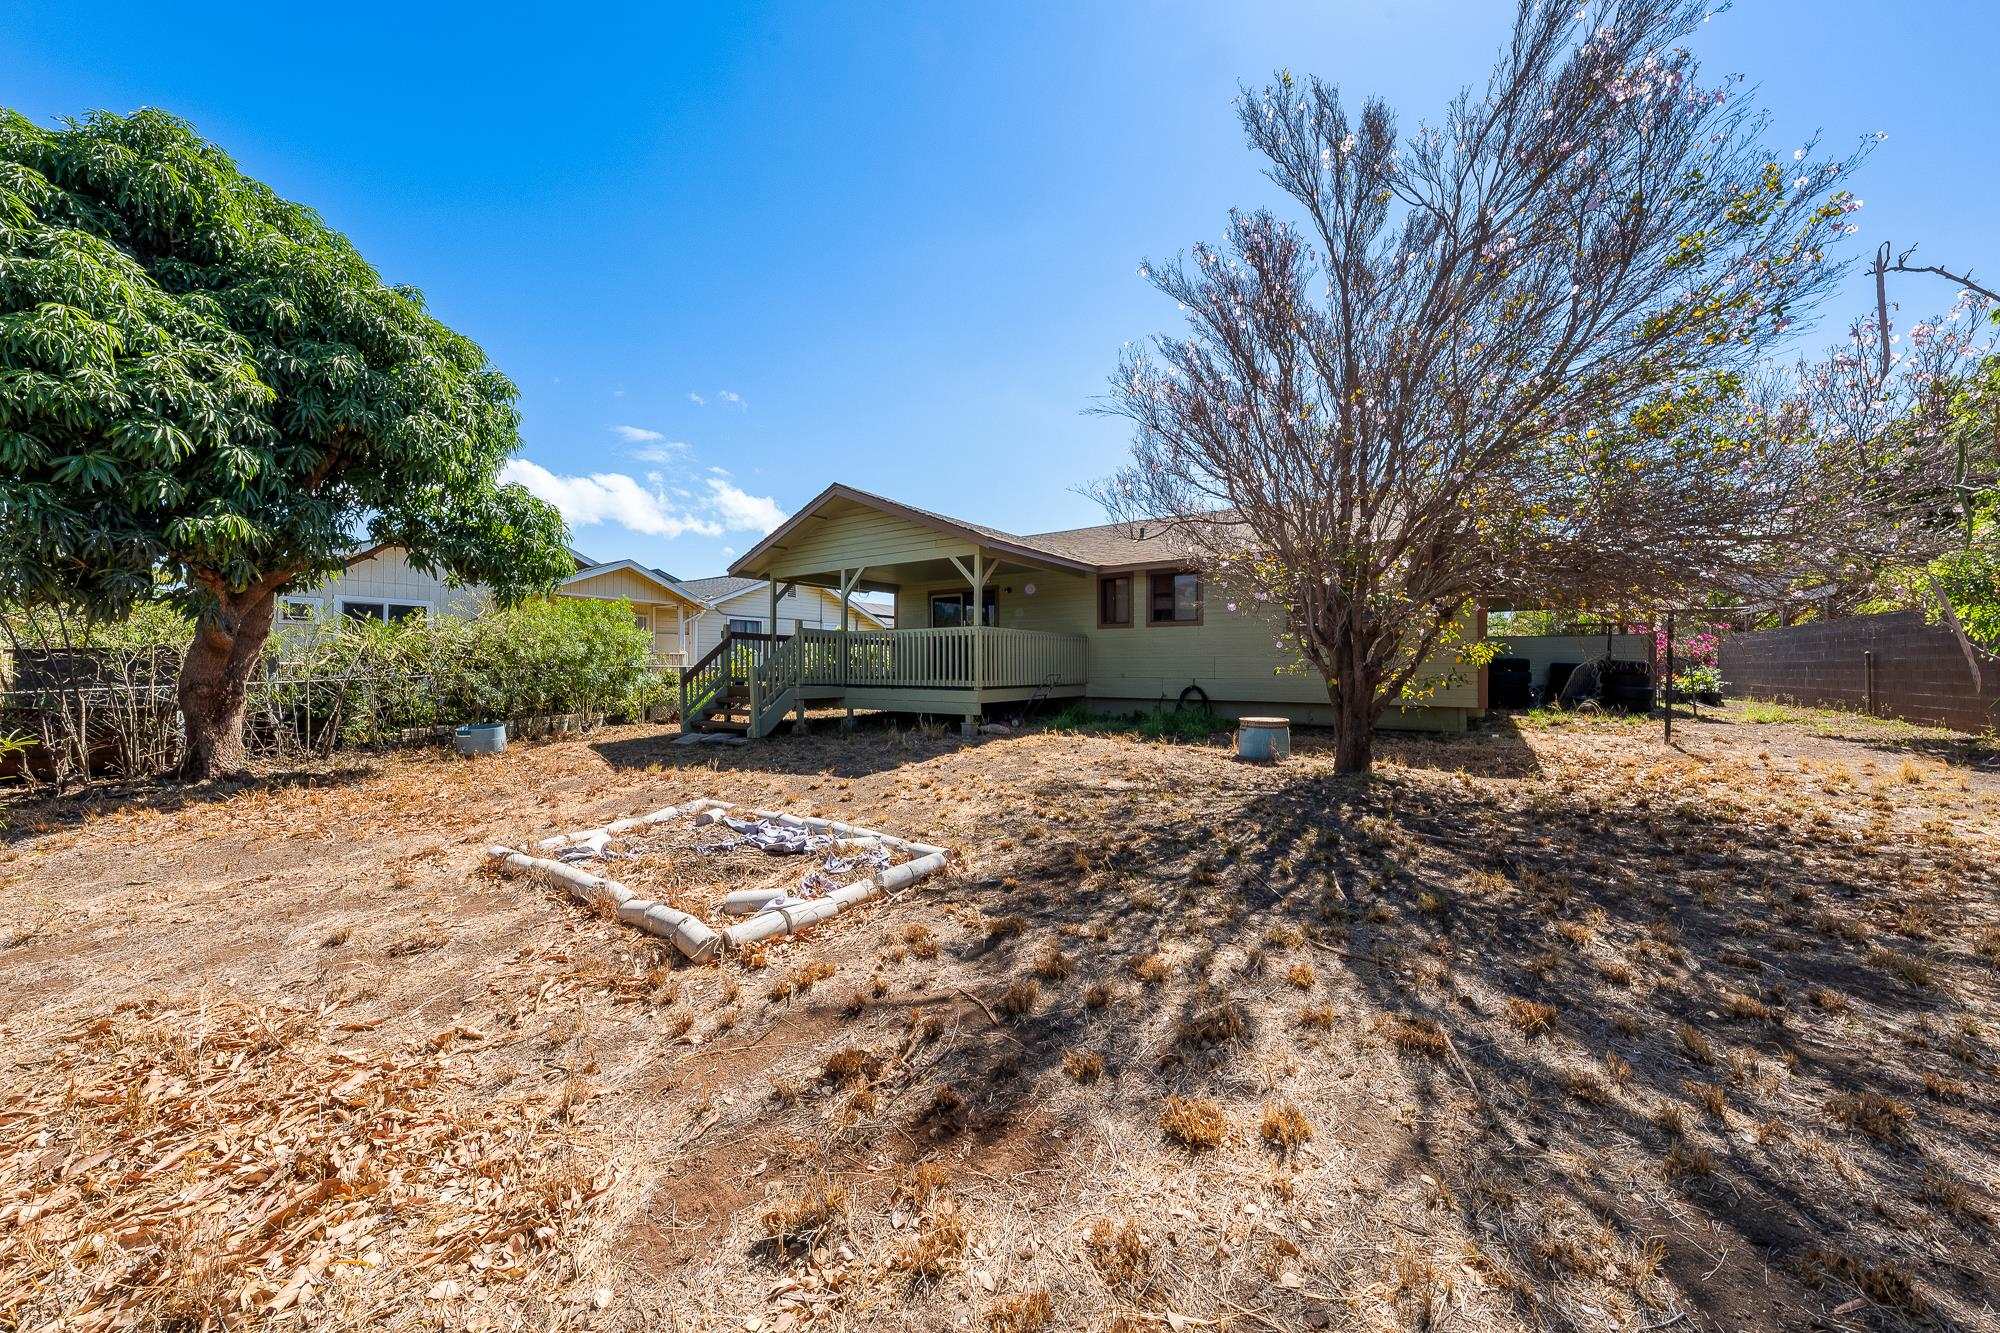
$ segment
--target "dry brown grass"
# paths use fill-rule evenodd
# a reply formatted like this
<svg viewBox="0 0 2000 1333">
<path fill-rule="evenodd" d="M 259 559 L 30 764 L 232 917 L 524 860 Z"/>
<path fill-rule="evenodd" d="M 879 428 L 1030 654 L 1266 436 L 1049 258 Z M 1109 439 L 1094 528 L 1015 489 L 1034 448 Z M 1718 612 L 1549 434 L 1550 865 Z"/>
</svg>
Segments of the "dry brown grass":
<svg viewBox="0 0 2000 1333">
<path fill-rule="evenodd" d="M 1287 1153 L 1312 1140 L 1314 1132 L 1312 1124 L 1303 1112 L 1291 1102 L 1272 1102 L 1264 1107 L 1260 1121 L 1260 1134 L 1266 1142 Z"/>
<path fill-rule="evenodd" d="M 1513 1027 L 1524 1036 L 1533 1037 L 1544 1035 L 1553 1030 L 1557 1012 L 1553 1005 L 1519 998 L 1510 998 L 1507 1003 L 1507 1017 Z"/>
<path fill-rule="evenodd" d="M 991 1333 L 1039 1333 L 1053 1324 L 1055 1317 L 1054 1303 L 1047 1290 L 1037 1289 L 997 1300 L 987 1313 L 987 1325 Z"/>
<path fill-rule="evenodd" d="M 1827 1113 L 1836 1123 L 1849 1130 L 1861 1133 L 1871 1138 L 1885 1141 L 1900 1138 L 1914 1115 L 1912 1109 L 1899 1099 L 1871 1090 L 1858 1090 L 1835 1095 L 1826 1104 Z"/>
<path fill-rule="evenodd" d="M 1803 1325 L 1907 1324 L 1900 1300 L 1940 1307 L 1940 1327 L 1980 1327 L 1999 1160 L 1990 1101 L 2000 929 L 1991 887 L 2000 782 L 1926 761 L 1922 783 L 1876 783 L 1896 759 L 1765 729 L 1746 750 L 1710 719 L 1667 752 L 1653 730 L 1585 719 L 1516 736 L 1383 744 L 1384 764 L 1366 784 L 1332 779 L 1310 736 L 1282 771 L 1237 767 L 1222 749 L 1021 733 L 967 747 L 937 732 L 810 735 L 692 757 L 635 728 L 511 751 L 479 765 L 388 756 L 340 783 L 254 789 L 193 808 L 63 814 L 0 849 L 0 1042 L 25 1062 L 0 1092 L 0 1218 L 77 1189 L 0 1246 L 0 1310 L 40 1327 L 79 1302 L 67 1276 L 85 1218 L 115 1239 L 124 1196 L 164 1211 L 153 1241 L 74 1265 L 75 1281 L 114 1273 L 102 1317 L 138 1327 L 272 1321 L 250 1279 L 283 1290 L 332 1228 L 368 1212 L 386 1217 L 299 1289 L 315 1324 L 637 1328 L 664 1309 L 821 1327 L 1162 1327 L 1161 1318 L 1306 1327 L 1643 1327 L 1685 1309 L 1735 1328 L 1781 1308 Z M 890 898 L 717 967 L 685 967 L 655 943 L 534 882 L 484 874 L 479 849 L 704 793 L 841 817 L 954 844 L 965 869 L 948 892 Z M 231 1170 L 189 1155 L 148 1176 L 175 1091 L 10 1120 L 69 1085 L 64 1034 L 184 974 L 260 997 L 329 997 L 314 1031 L 203 1077 L 250 1080 L 293 1058 L 337 1086 L 350 1060 L 413 1059 L 372 1111 L 315 1111 L 271 1177 L 230 1179 L 227 1214 L 175 1213 L 168 1201 Z M 433 1142 L 436 1197 L 381 1209 L 372 1179 L 298 1211 L 301 1245 L 238 1267 L 239 1237 L 208 1234 L 350 1166 L 346 1135 L 438 1135 L 440 1118 L 494 1137 Z M 1213 1097 L 1222 1137 L 1195 1150 L 1158 1119 L 1169 1093 Z M 1777 1234 L 1816 1234 L 1825 1262 L 1713 1241 L 1752 1217 Z M 467 1200 L 479 1218 L 459 1259 L 424 1257 Z M 1861 1091 L 1925 1108 L 1871 1139 Z M 1561 1007 L 1531 1045 L 1507 1000 L 1525 996 Z M 1861 770 L 1863 787 L 1797 767 L 1805 755 Z M 1002 1013 L 1007 987 L 1038 982 L 1030 1016 Z M 735 872 L 726 856 L 692 870 L 703 893 Z M 145 903 L 147 932 L 111 931 L 128 901 Z M 1317 1134 L 1306 1142 L 1268 1113 L 1288 1104 Z M 852 1191 L 819 1225 L 810 1193 Z M 390 946 L 435 929 L 443 942 L 390 957 Z M 61 1176 L 125 1136 L 132 1152 Z"/>
<path fill-rule="evenodd" d="M 967 1225 L 956 1207 L 945 1204 L 924 1220 L 916 1237 L 902 1245 L 891 1259 L 891 1267 L 916 1281 L 937 1282 L 947 1275 L 964 1255 L 970 1237 Z"/>
<path fill-rule="evenodd" d="M 1450 1043 L 1442 1028 L 1434 1020 L 1420 1018 L 1416 1019 L 1391 1019 L 1384 1030 L 1388 1039 L 1399 1051 L 1441 1060 L 1450 1050 Z"/>
<path fill-rule="evenodd" d="M 1012 983 L 1002 995 L 997 1006 L 1000 1012 L 1015 1017 L 1022 1017 L 1033 1013 L 1042 996 L 1039 984 L 1034 978 L 1022 978 Z"/>
<path fill-rule="evenodd" d="M 851 1200 L 846 1186 L 831 1183 L 807 1188 L 764 1212 L 761 1219 L 764 1238 L 782 1253 L 800 1253 L 840 1234 L 847 1224 Z"/>
<path fill-rule="evenodd" d="M 1063 1060 L 1064 1071 L 1079 1084 L 1094 1084 L 1102 1075 L 1104 1070 L 1104 1059 L 1099 1053 L 1088 1051 L 1073 1050 L 1065 1053 Z"/>
<path fill-rule="evenodd" d="M 1197 1097 L 1168 1096 L 1159 1116 L 1160 1127 L 1169 1140 L 1183 1147 L 1197 1151 L 1212 1150 L 1222 1145 L 1229 1137 L 1229 1125 L 1225 1111 L 1219 1104 L 1209 1099 Z"/>
<path fill-rule="evenodd" d="M 1086 1254 L 1106 1284 L 1115 1292 L 1136 1295 L 1145 1288 L 1151 1275 L 1153 1256 L 1145 1235 L 1133 1220 L 1100 1217 L 1093 1224 L 1084 1244 Z"/>
</svg>

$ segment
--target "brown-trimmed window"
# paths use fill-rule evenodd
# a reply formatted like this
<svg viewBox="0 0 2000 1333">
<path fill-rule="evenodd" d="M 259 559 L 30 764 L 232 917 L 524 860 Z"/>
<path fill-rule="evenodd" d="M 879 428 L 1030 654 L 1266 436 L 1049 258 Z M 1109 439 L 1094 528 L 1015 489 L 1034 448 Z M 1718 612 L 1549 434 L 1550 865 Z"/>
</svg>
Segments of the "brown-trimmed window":
<svg viewBox="0 0 2000 1333">
<path fill-rule="evenodd" d="M 1127 627 L 1133 624 L 1132 614 L 1133 578 L 1128 574 L 1103 576 L 1099 580 L 1099 606 L 1098 623 L 1100 627 Z"/>
<path fill-rule="evenodd" d="M 1191 571 L 1160 570 L 1149 574 L 1148 623 L 1154 625 L 1177 624 L 1200 624 L 1202 620 L 1202 591 L 1199 575 Z"/>
</svg>

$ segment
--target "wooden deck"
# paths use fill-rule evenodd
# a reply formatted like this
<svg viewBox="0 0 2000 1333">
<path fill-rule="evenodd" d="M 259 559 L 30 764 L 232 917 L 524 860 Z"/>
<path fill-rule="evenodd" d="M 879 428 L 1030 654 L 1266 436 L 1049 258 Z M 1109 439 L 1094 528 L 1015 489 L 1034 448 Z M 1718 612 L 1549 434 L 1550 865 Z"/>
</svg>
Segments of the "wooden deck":
<svg viewBox="0 0 2000 1333">
<path fill-rule="evenodd" d="M 731 634 L 699 663 L 680 674 L 683 729 L 724 726 L 755 736 L 766 735 L 788 712 L 831 702 L 855 709 L 977 718 L 988 705 L 1082 696 L 1087 676 L 1088 642 L 1083 635 L 968 625 L 963 627 L 882 631 L 801 630 L 792 635 Z M 739 705 L 745 715 L 739 724 L 734 717 Z"/>
</svg>

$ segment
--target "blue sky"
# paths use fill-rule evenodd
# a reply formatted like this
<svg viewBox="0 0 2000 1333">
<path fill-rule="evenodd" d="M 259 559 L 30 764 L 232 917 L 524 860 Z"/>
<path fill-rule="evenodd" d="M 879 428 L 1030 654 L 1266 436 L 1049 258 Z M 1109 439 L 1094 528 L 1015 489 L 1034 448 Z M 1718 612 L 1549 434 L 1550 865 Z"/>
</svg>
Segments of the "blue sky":
<svg viewBox="0 0 2000 1333">
<path fill-rule="evenodd" d="M 1501 0 L 1337 0 L 1316 4 L 577 5 L 565 8 L 352 3 L 338 8 L 15 1 L 0 24 L 0 100 L 34 118 L 157 104 L 185 116 L 281 192 L 314 205 L 391 279 L 424 288 L 436 313 L 480 342 L 521 387 L 527 476 L 566 507 L 583 550 L 708 575 L 833 479 L 1020 532 L 1102 521 L 1076 487 L 1116 466 L 1127 442 L 1121 422 L 1088 414 L 1123 341 L 1172 327 L 1173 310 L 1136 277 L 1138 262 L 1218 235 L 1226 208 L 1272 200 L 1229 112 L 1234 89 L 1283 65 L 1387 96 L 1411 125 L 1486 70 L 1513 9 Z M 1700 36 L 1709 74 L 1745 72 L 1774 116 L 1772 143 L 1787 149 L 1818 128 L 1836 145 L 1881 129 L 1889 135 L 1860 177 L 1860 255 L 1884 238 L 2000 276 L 1993 243 L 2000 188 L 1988 120 L 1991 52 L 2000 46 L 2000 5 L 1930 0 L 1915 23 L 1906 0 L 1742 0 Z M 1911 317 L 1947 305 L 1952 293 L 1933 278 L 1904 278 L 1897 291 Z M 1869 299 L 1858 279 L 1821 332 L 1830 334 Z"/>
</svg>

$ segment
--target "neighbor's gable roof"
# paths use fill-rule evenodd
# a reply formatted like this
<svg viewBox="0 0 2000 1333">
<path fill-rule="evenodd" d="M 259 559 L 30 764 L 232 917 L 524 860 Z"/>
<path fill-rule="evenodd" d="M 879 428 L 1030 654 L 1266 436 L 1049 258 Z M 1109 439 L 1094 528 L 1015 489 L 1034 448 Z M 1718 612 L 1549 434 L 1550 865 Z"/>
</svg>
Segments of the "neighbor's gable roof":
<svg viewBox="0 0 2000 1333">
<path fill-rule="evenodd" d="M 1024 560 L 1049 563 L 1083 572 L 1158 563 L 1172 563 L 1176 558 L 1165 538 L 1165 528 L 1148 533 L 1144 527 L 1118 523 L 1023 536 L 916 507 L 836 482 L 829 486 L 731 566 L 732 571 L 749 568 L 817 512 L 836 500 L 847 500 Z"/>
<path fill-rule="evenodd" d="M 712 608 L 751 592 L 765 589 L 768 581 L 764 579 L 725 575 L 681 581 L 678 586 L 690 595 Z M 850 601 L 850 608 L 878 624 L 887 623 L 859 599 Z M 814 585 L 797 584 L 794 591 L 817 593 L 827 600 L 837 600 L 832 590 Z"/>
<path fill-rule="evenodd" d="M 626 571 L 670 594 L 677 599 L 698 607 L 703 604 L 684 590 L 682 585 L 656 570 L 629 558 L 583 568 L 560 582 L 559 587 L 579 583 L 608 573 Z"/>
</svg>

